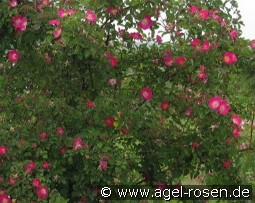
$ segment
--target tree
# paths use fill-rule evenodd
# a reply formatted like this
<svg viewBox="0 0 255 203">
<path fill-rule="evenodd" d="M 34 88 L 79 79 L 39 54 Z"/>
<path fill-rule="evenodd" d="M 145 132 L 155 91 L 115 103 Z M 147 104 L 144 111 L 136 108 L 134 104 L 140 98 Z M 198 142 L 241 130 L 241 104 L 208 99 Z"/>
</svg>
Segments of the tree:
<svg viewBox="0 0 255 203">
<path fill-rule="evenodd" d="M 184 175 L 195 177 L 202 173 L 212 176 L 215 184 L 227 183 L 232 184 L 242 183 L 238 172 L 240 164 L 236 162 L 242 119 L 233 95 L 234 91 L 227 82 L 244 69 L 244 64 L 250 63 L 253 51 L 247 47 L 250 42 L 240 38 L 240 15 L 235 0 L 191 1 L 187 0 L 177 1 L 106 1 L 30 1 L 2 1 L 0 7 L 1 46 L 0 53 L 4 56 L 0 59 L 1 69 L 1 118 L 0 157 L 1 186 L 7 194 L 21 202 L 67 200 L 77 203 L 81 198 L 96 199 L 96 193 L 91 193 L 95 186 L 102 185 L 146 183 L 152 185 L 161 182 L 167 184 L 177 184 Z"/>
</svg>

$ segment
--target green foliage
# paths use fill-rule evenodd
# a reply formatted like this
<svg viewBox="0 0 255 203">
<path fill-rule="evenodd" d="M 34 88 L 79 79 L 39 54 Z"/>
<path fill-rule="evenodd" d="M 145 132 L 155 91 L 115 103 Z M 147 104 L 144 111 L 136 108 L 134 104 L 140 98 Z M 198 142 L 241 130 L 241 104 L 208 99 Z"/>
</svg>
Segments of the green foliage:
<svg viewBox="0 0 255 203">
<path fill-rule="evenodd" d="M 65 202 L 96 201 L 98 197 L 94 191 L 96 186 L 120 184 L 125 185 L 145 184 L 153 185 L 160 181 L 169 184 L 176 184 L 184 176 L 195 178 L 201 173 L 206 174 L 208 183 L 217 184 L 238 184 L 242 182 L 238 149 L 241 141 L 232 136 L 233 128 L 232 115 L 236 113 L 248 119 L 251 107 L 254 108 L 254 50 L 248 48 L 249 41 L 241 38 L 232 39 L 228 32 L 233 29 L 240 33 L 240 15 L 235 1 L 188 1 L 127 1 L 88 0 L 84 1 L 53 1 L 44 3 L 19 0 L 18 7 L 11 8 L 5 0 L 0 5 L 0 53 L 4 56 L 0 58 L 0 145 L 8 148 L 7 153 L 0 156 L 0 188 L 4 188 L 7 194 L 19 202 Z M 229 102 L 232 112 L 222 116 L 208 107 L 208 99 L 217 95 Z M 207 20 L 201 19 L 200 13 L 192 14 L 188 11 L 191 5 L 196 5 L 212 12 L 218 9 L 214 14 L 222 18 L 226 25 L 217 22 L 212 14 Z M 37 198 L 36 189 L 32 184 L 34 178 L 40 179 L 41 183 L 49 189 L 49 196 L 45 200 Z M 19 14 L 27 18 L 26 30 L 21 31 L 13 27 L 12 17 Z M 238 55 L 238 62 L 230 65 L 223 62 L 223 55 L 230 51 Z M 154 22 L 147 33 L 138 23 L 148 14 Z M 148 87 L 154 92 L 151 100 L 142 99 L 140 92 L 143 87 Z M 175 60 L 170 67 L 165 63 L 168 51 L 174 60 L 183 55 L 186 61 L 182 64 Z M 98 14 L 95 22 L 86 22 L 87 8 Z M 74 9 L 76 14 L 68 14 L 63 18 L 57 16 L 59 7 L 65 10 Z M 142 34 L 142 40 L 138 42 L 130 37 L 132 27 Z M 20 59 L 13 63 L 8 54 L 11 49 L 19 51 Z M 207 79 L 199 79 L 198 75 L 203 64 L 206 68 Z M 189 43 L 195 38 L 200 39 L 200 45 L 194 49 Z M 31 161 L 36 163 L 36 167 L 29 173 L 25 167 Z M 161 101 L 170 101 L 170 107 L 164 112 Z M 201 45 L 204 41 L 210 43 L 210 51 L 205 51 Z M 57 26 L 48 24 L 51 19 L 58 19 L 61 23 Z M 156 35 L 166 36 L 161 44 L 156 41 Z M 53 37 L 56 29 L 61 27 L 61 36 Z M 223 168 L 226 160 L 231 160 L 231 168 Z M 115 14 L 109 14 L 109 7 L 118 8 Z M 42 167 L 43 162 L 48 162 L 51 166 L 46 169 Z M 107 117 L 113 119 L 112 125 L 105 122 Z M 225 143 L 226 138 L 233 139 L 229 145 Z M 195 142 L 199 142 L 199 147 L 192 147 Z M 81 138 L 83 142 L 79 143 L 75 138 Z M 46 138 L 42 138 L 42 132 L 47 134 Z M 115 58 L 119 64 L 113 65 Z M 86 102 L 94 102 L 91 107 Z M 15 184 L 10 184 L 10 179 L 14 180 Z M 117 25 L 125 31 L 119 31 Z M 99 161 L 105 161 L 106 167 Z M 59 132 L 60 127 L 65 133 Z"/>
</svg>

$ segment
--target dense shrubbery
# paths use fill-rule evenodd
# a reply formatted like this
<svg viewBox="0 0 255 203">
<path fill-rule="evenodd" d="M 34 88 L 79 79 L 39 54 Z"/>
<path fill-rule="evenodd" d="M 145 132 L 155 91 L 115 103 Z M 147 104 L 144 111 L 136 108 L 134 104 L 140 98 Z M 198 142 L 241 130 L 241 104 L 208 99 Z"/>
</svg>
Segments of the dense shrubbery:
<svg viewBox="0 0 255 203">
<path fill-rule="evenodd" d="M 182 176 L 189 175 L 193 178 L 202 173 L 208 175 L 214 184 L 236 184 L 242 181 L 239 172 L 238 152 L 243 113 L 248 115 L 249 109 L 242 111 L 239 107 L 243 108 L 240 95 L 237 76 L 241 73 L 248 72 L 247 67 L 254 68 L 254 41 L 249 48 L 249 41 L 240 38 L 240 17 L 235 0 L 189 1 L 158 1 L 120 0 L 50 1 L 22 1 L 11 0 L 0 2 L 0 52 L 2 56 L 0 60 L 1 73 L 0 80 L 1 101 L 0 174 L 1 201 L 10 197 L 21 202 L 62 202 L 66 200 L 77 202 L 82 199 L 95 199 L 94 187 L 98 185 L 129 184 L 145 183 L 152 185 L 161 183 L 168 184 L 178 184 Z"/>
</svg>

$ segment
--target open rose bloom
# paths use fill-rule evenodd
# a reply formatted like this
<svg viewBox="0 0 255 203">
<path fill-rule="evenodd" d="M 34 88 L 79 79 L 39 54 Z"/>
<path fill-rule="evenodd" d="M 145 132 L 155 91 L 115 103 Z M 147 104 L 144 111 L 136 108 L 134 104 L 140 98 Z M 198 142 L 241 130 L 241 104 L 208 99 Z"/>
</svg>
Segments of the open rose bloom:
<svg viewBox="0 0 255 203">
<path fill-rule="evenodd" d="M 152 21 L 150 16 L 149 15 L 145 15 L 143 19 L 137 23 L 138 27 L 139 27 L 144 30 L 146 30 L 150 28 L 153 24 L 153 21 Z"/>
<path fill-rule="evenodd" d="M 27 22 L 27 18 L 22 16 L 23 15 L 15 15 L 17 16 L 13 16 L 12 19 L 12 23 L 15 29 L 20 31 L 24 31 L 26 30 Z"/>
<path fill-rule="evenodd" d="M 235 64 L 238 60 L 236 55 L 234 54 L 236 53 L 230 52 L 226 52 L 223 57 L 223 62 L 226 64 Z"/>
<path fill-rule="evenodd" d="M 208 102 L 208 104 L 209 108 L 213 110 L 218 111 L 219 114 L 221 115 L 225 115 L 229 113 L 230 109 L 230 107 L 227 101 L 222 99 L 218 96 L 214 96 L 216 97 L 211 97 Z"/>
<path fill-rule="evenodd" d="M 87 9 L 89 10 L 86 10 L 86 14 L 85 18 L 86 22 L 92 23 L 96 21 L 97 20 L 97 16 L 95 12 L 91 10 Z"/>
<path fill-rule="evenodd" d="M 209 108 L 213 110 L 218 110 L 220 106 L 221 102 L 221 98 L 219 96 L 215 96 L 215 97 L 210 98 L 208 104 Z"/>
<path fill-rule="evenodd" d="M 8 53 L 8 60 L 13 63 L 14 63 L 18 62 L 20 58 L 20 54 L 19 54 L 18 50 L 14 49 L 15 50 L 10 50 Z"/>
<path fill-rule="evenodd" d="M 140 93 L 142 98 L 146 101 L 151 100 L 153 96 L 153 92 L 152 89 L 149 88 L 149 87 L 145 87 L 141 89 Z"/>
<path fill-rule="evenodd" d="M 231 116 L 232 121 L 234 125 L 240 126 L 242 123 L 243 122 L 241 117 L 239 115 L 235 114 Z"/>
<path fill-rule="evenodd" d="M 36 190 L 36 194 L 39 199 L 46 199 L 49 195 L 49 189 L 45 186 L 41 186 L 41 185 L 37 187 Z"/>
</svg>

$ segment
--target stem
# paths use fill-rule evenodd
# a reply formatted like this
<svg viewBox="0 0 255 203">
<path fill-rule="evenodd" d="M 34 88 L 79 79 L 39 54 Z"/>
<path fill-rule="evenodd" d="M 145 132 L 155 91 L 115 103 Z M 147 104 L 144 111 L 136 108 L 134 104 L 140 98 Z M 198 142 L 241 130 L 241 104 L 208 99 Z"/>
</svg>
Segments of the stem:
<svg viewBox="0 0 255 203">
<path fill-rule="evenodd" d="M 252 144 L 253 130 L 253 126 L 255 117 L 255 113 L 253 111 L 252 113 L 252 117 L 251 124 L 250 137 L 250 147 L 249 147 L 250 149 Z"/>
<path fill-rule="evenodd" d="M 147 101 L 144 101 L 138 105 L 137 108 L 134 109 L 134 111 L 136 111 Z"/>
<path fill-rule="evenodd" d="M 88 68 L 91 82 L 91 84 L 93 91 L 93 97 L 92 95 L 93 99 L 95 99 L 96 94 L 95 96 L 96 90 L 94 84 L 94 82 L 91 69 L 90 65 L 90 63 Z"/>
</svg>

